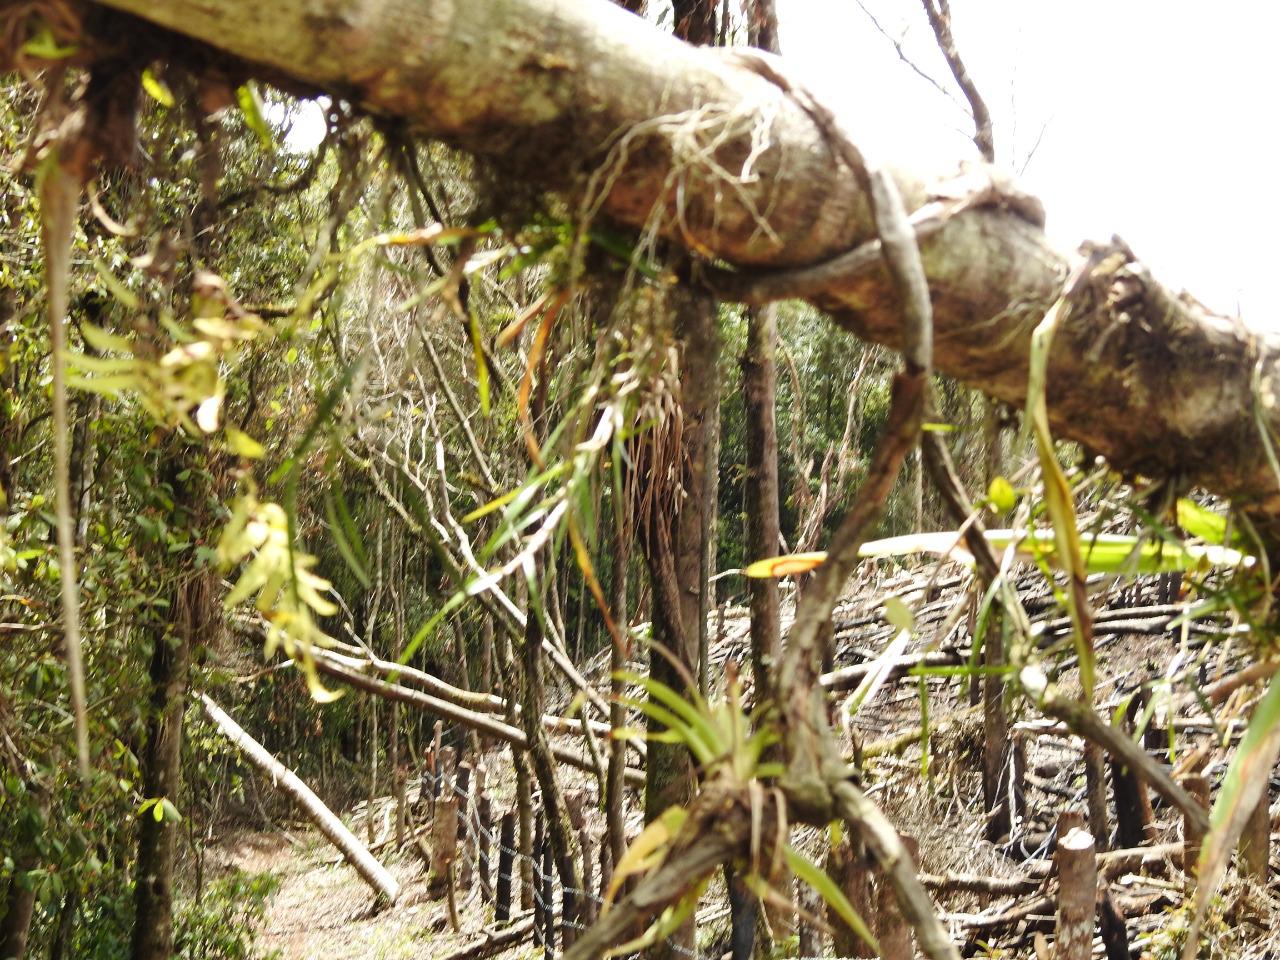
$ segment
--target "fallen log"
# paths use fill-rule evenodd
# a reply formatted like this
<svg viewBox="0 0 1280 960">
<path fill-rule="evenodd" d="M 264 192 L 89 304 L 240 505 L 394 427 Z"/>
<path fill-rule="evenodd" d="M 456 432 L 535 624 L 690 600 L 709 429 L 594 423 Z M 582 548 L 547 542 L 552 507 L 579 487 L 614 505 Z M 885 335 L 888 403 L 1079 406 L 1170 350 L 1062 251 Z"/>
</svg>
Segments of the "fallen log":
<svg viewBox="0 0 1280 960">
<path fill-rule="evenodd" d="M 522 750 L 528 750 L 528 739 L 522 730 L 496 719 L 491 715 L 470 710 L 422 691 L 371 676 L 345 664 L 322 650 L 313 650 L 316 669 L 321 673 L 368 693 L 415 706 L 443 719 L 457 722 L 495 739 L 508 743 Z M 559 761 L 594 774 L 594 768 L 589 760 L 558 744 L 551 744 L 552 755 Z M 644 782 L 644 771 L 628 766 L 625 775 L 627 782 L 640 787 Z"/>
<path fill-rule="evenodd" d="M 919 875 L 922 884 L 938 893 L 955 893 L 959 892 L 980 893 L 998 896 L 1007 896 L 1031 893 L 1043 886 L 1044 880 L 1031 877 L 996 877 L 977 874 L 949 873 L 940 875 L 936 874 L 923 873 Z"/>
<path fill-rule="evenodd" d="M 525 941 L 534 932 L 534 919 L 531 913 L 502 928 L 490 928 L 479 938 L 452 953 L 440 956 L 437 960 L 483 960 Z"/>
<path fill-rule="evenodd" d="M 200 700 L 209 718 L 228 739 L 239 748 L 254 765 L 271 777 L 273 784 L 291 796 L 325 837 L 329 839 L 342 853 L 344 858 L 387 904 L 394 904 L 399 897 L 400 885 L 341 821 L 293 771 L 283 765 L 259 743 L 247 733 L 206 694 L 200 694 Z"/>
<path fill-rule="evenodd" d="M 1153 845 L 1148 847 L 1127 848 L 1097 853 L 1099 875 L 1109 879 L 1124 874 L 1158 867 L 1163 868 L 1169 860 L 1178 862 L 1184 849 L 1181 841 Z M 1027 861 L 1025 868 L 1029 876 L 1042 878 L 1054 873 L 1054 861 L 1047 859 Z"/>
<path fill-rule="evenodd" d="M 343 16 L 317 16 L 312 2 L 97 0 L 203 41 L 254 66 L 255 73 L 331 94 L 494 162 L 509 180 L 565 191 L 585 218 L 596 211 L 627 227 L 656 231 L 710 259 L 734 265 L 714 282 L 723 298 L 749 301 L 802 296 L 862 338 L 902 348 L 901 310 L 879 249 L 867 194 L 830 135 L 785 85 L 786 63 L 739 53 L 691 48 L 605 0 L 444 3 L 439 0 L 396 0 L 359 6 Z M 1058 333 L 1049 363 L 1049 415 L 1054 432 L 1106 456 L 1119 471 L 1185 478 L 1236 500 L 1272 530 L 1280 519 L 1280 488 L 1263 439 L 1280 425 L 1280 405 L 1258 404 L 1280 379 L 1275 341 L 1160 284 L 1119 243 L 1089 276 Z M 898 174 L 899 189 L 914 220 L 932 297 L 937 369 L 1016 406 L 1026 399 L 1032 329 L 1059 295 L 1071 262 L 1048 241 L 1042 206 L 996 169 L 975 166 L 948 181 Z"/>
<path fill-rule="evenodd" d="M 372 673 L 393 683 L 403 681 L 430 694 L 461 707 L 479 712 L 505 716 L 508 708 L 506 699 L 495 694 L 466 690 L 451 684 L 425 671 L 380 658 L 369 652 L 348 644 L 336 644 L 335 649 L 323 651 L 325 655 L 355 670 Z M 543 716 L 543 727 L 553 733 L 579 734 L 582 729 L 582 720 L 548 714 Z M 596 720 L 588 720 L 588 728 L 598 736 L 607 737 L 610 732 L 609 724 Z M 642 758 L 645 754 L 643 741 L 631 741 Z M 519 703 L 513 705 L 515 716 L 519 717 L 523 709 Z"/>
</svg>

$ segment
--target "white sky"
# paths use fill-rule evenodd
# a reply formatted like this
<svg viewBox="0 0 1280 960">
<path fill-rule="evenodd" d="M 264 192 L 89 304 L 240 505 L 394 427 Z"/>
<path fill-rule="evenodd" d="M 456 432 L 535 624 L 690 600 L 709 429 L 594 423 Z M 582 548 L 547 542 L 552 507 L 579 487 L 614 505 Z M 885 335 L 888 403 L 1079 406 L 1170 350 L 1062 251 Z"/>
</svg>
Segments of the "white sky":
<svg viewBox="0 0 1280 960">
<path fill-rule="evenodd" d="M 1046 202 L 1049 235 L 1063 248 L 1118 233 L 1166 284 L 1186 289 L 1216 311 L 1242 315 L 1250 326 L 1280 330 L 1280 292 L 1275 289 L 1280 197 L 1270 186 L 1277 159 L 1275 39 L 1280 32 L 1280 6 L 1267 0 L 1053 0 L 952 0 L 953 30 L 962 56 L 993 113 L 998 162 L 1017 171 L 1025 165 L 1024 184 Z M 777 0 L 783 54 L 816 93 L 839 113 L 849 133 L 875 160 L 941 171 L 963 157 L 975 157 L 968 114 L 906 66 L 854 0 Z M 918 0 L 862 0 L 918 66 L 956 91 Z"/>
<path fill-rule="evenodd" d="M 1280 294 L 1273 265 L 1279 254 L 1280 193 L 1272 189 L 1271 176 L 1277 162 L 1276 103 L 1280 90 L 1274 47 L 1280 32 L 1280 4 L 1262 0 L 952 0 L 953 30 L 962 55 L 993 113 L 998 162 L 1023 174 L 1024 184 L 1046 202 L 1049 235 L 1065 250 L 1118 233 L 1165 283 L 1185 289 L 1219 313 L 1240 314 L 1251 327 L 1280 331 Z M 935 44 L 919 0 L 862 0 L 916 64 L 956 93 L 951 101 L 905 65 L 854 0 L 777 0 L 783 54 L 810 88 L 836 111 L 855 140 L 874 160 L 942 173 L 975 154 L 970 119 Z M 318 137 L 319 112 L 300 121 L 294 144 Z"/>
</svg>

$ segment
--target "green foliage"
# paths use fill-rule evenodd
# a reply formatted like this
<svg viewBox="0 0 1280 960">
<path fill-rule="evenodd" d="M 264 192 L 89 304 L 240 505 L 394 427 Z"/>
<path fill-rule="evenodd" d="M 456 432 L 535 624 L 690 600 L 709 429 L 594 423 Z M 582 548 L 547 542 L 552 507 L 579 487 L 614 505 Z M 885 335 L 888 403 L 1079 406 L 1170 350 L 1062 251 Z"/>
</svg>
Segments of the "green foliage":
<svg viewBox="0 0 1280 960">
<path fill-rule="evenodd" d="M 269 899 L 279 885 L 279 879 L 270 873 L 250 874 L 240 870 L 235 870 L 209 884 L 198 898 L 183 903 L 177 914 L 175 924 L 175 960 L 269 960 L 280 955 L 277 950 L 265 955 L 255 948 L 256 930 L 267 914 Z"/>
</svg>

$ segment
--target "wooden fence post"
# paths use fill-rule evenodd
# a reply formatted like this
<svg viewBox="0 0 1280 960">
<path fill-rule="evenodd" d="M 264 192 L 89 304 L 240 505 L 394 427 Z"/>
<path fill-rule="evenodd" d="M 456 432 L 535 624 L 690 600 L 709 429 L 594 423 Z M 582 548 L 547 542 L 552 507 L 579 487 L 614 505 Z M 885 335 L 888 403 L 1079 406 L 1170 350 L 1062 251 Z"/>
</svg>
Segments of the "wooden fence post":
<svg viewBox="0 0 1280 960">
<path fill-rule="evenodd" d="M 547 906 L 541 867 L 543 850 L 545 845 L 545 834 L 544 821 L 542 815 L 534 815 L 534 835 L 532 847 L 533 887 L 532 903 L 533 907 L 535 939 L 539 942 L 545 942 L 545 932 L 548 926 L 546 918 Z"/>
<path fill-rule="evenodd" d="M 600 877 L 598 891 L 598 896 L 602 902 L 612 882 L 613 866 L 612 849 L 607 841 L 601 843 L 599 855 L 600 871 Z"/>
<path fill-rule="evenodd" d="M 515 868 L 516 815 L 513 810 L 502 816 L 499 837 L 498 873 L 496 882 L 495 905 L 495 919 L 500 922 L 507 921 L 511 917 L 512 895 L 512 886 Z"/>
<path fill-rule="evenodd" d="M 437 801 L 436 816 L 432 824 L 432 840 L 430 873 L 428 887 L 433 892 L 438 892 L 446 886 L 449 880 L 450 870 L 457 857 L 458 819 L 458 804 L 456 798 L 445 796 Z"/>
<path fill-rule="evenodd" d="M 494 894 L 492 875 L 493 817 L 491 797 L 486 790 L 479 795 L 477 806 L 478 866 L 481 896 L 485 902 L 493 902 Z"/>
<path fill-rule="evenodd" d="M 730 918 L 730 960 L 753 960 L 756 952 L 757 925 L 759 914 L 759 900 L 756 894 L 747 887 L 742 877 L 740 868 L 734 866 L 731 871 L 727 871 Z"/>
<path fill-rule="evenodd" d="M 471 825 L 471 782 L 473 770 L 469 762 L 463 761 L 458 765 L 455 782 L 455 794 L 458 802 L 459 818 L 459 845 L 464 854 L 459 859 L 459 865 L 456 874 L 461 888 L 466 889 L 471 883 L 474 862 L 470 854 L 473 831 Z"/>
<path fill-rule="evenodd" d="M 1091 960 L 1094 931 L 1095 905 L 1097 886 L 1097 873 L 1094 839 L 1088 832 L 1078 827 L 1074 827 L 1058 838 L 1056 856 L 1060 885 L 1057 918 L 1057 936 L 1054 954 L 1055 960 Z"/>
<path fill-rule="evenodd" d="M 596 904 L 593 899 L 595 855 L 594 850 L 594 841 L 588 829 L 584 826 L 579 831 L 579 839 L 582 855 L 583 889 L 578 921 L 584 929 L 594 924 L 597 914 Z"/>
<path fill-rule="evenodd" d="M 452 747 L 442 747 L 439 754 L 438 772 L 439 796 L 447 796 L 453 794 L 453 784 L 456 762 L 456 750 Z"/>
<path fill-rule="evenodd" d="M 430 760 L 428 767 L 431 777 L 429 789 L 426 793 L 431 802 L 430 808 L 433 818 L 435 811 L 435 801 L 439 798 L 441 781 L 440 772 L 440 759 L 442 747 L 442 731 L 443 725 L 442 721 L 438 720 L 434 723 L 432 745 L 430 751 Z"/>
<path fill-rule="evenodd" d="M 582 924 L 582 915 L 586 908 L 585 898 L 576 891 L 562 886 L 561 897 L 561 947 L 566 950 L 572 945 L 576 938 L 578 926 Z M 571 828 L 581 837 L 585 835 L 585 809 L 586 791 L 579 788 L 564 792 L 564 797 L 566 812 Z M 587 873 L 587 851 L 585 845 L 580 844 L 582 847 L 584 879 Z M 584 880 L 584 888 L 589 888 Z"/>
<path fill-rule="evenodd" d="M 802 957 L 818 957 L 822 951 L 820 931 L 804 915 L 813 913 L 816 908 L 816 900 L 815 893 L 808 883 L 797 877 L 794 879 L 796 904 L 798 908 L 796 918 L 798 938 L 798 955 Z"/>
<path fill-rule="evenodd" d="M 521 879 L 520 900 L 522 910 L 532 910 L 535 906 L 535 864 L 536 848 L 532 819 L 534 804 L 533 795 L 528 792 L 522 793 L 522 784 L 528 791 L 529 777 L 524 765 L 524 756 L 513 752 L 513 758 L 517 766 L 517 804 L 519 857 L 517 861 Z"/>
<path fill-rule="evenodd" d="M 828 857 L 828 871 L 842 890 L 859 916 L 869 919 L 872 915 L 872 900 L 871 873 L 861 840 L 850 828 L 841 842 L 831 847 Z M 829 907 L 827 913 L 829 923 L 833 931 L 833 949 L 836 956 L 860 957 L 875 957 L 874 951 Z"/>
<path fill-rule="evenodd" d="M 1118 846 L 1122 848 L 1134 848 L 1152 840 L 1154 817 L 1146 785 L 1138 773 L 1118 760 L 1112 759 L 1110 763 L 1113 792 L 1116 813 Z"/>
<path fill-rule="evenodd" d="M 1195 876 L 1204 836 L 1204 832 L 1197 826 L 1195 822 L 1184 816 L 1183 821 L 1183 837 L 1184 847 L 1182 859 L 1182 870 L 1189 876 Z M 1208 778 L 1199 774 L 1193 774 L 1182 778 L 1182 785 L 1192 797 L 1196 799 L 1205 810 L 1209 811 L 1210 786 Z"/>
<path fill-rule="evenodd" d="M 1101 747 L 1091 741 L 1085 740 L 1083 754 L 1086 778 L 1086 790 L 1088 814 L 1088 827 L 1098 849 L 1106 849 L 1110 832 L 1108 812 L 1105 763 Z"/>
</svg>

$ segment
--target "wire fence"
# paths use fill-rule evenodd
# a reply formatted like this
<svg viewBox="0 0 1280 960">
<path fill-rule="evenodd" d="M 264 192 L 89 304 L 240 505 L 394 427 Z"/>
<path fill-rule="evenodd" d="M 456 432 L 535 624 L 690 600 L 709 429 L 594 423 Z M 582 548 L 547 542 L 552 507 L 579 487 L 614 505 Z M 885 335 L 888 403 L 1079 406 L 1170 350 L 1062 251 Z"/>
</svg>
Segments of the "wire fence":
<svg viewBox="0 0 1280 960">
<path fill-rule="evenodd" d="M 561 956 L 605 905 L 601 892 L 608 888 L 612 869 L 606 844 L 591 834 L 580 815 L 570 808 L 570 819 L 580 839 L 584 889 L 565 884 L 553 863 L 552 841 L 542 811 L 532 808 L 532 848 L 529 854 L 522 853 L 516 840 L 518 813 L 514 809 L 495 819 L 492 814 L 492 801 L 474 772 L 480 768 L 461 762 L 453 770 L 450 762 L 437 762 L 422 771 L 419 803 L 431 807 L 431 839 L 453 849 L 431 849 L 432 885 L 451 883 L 478 888 L 480 899 L 492 906 L 495 923 L 513 920 L 519 890 L 518 903 L 531 902 L 533 911 L 532 937 L 543 949 L 545 960 Z M 668 936 L 665 942 L 672 955 L 696 960 L 703 955 Z M 441 818 L 457 817 L 455 827 L 439 822 Z M 600 850 L 599 869 L 592 853 Z M 526 874 L 530 882 L 528 892 L 524 894 Z M 440 753 L 452 755 L 450 747 Z M 592 882 L 598 876 L 598 889 Z"/>
</svg>

